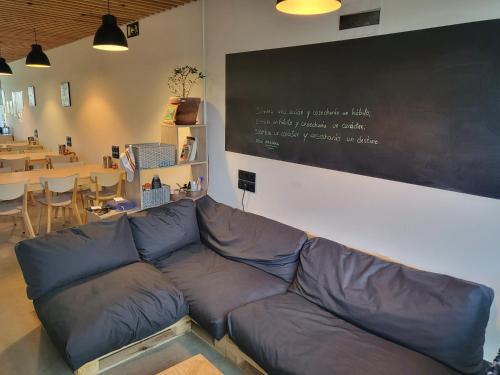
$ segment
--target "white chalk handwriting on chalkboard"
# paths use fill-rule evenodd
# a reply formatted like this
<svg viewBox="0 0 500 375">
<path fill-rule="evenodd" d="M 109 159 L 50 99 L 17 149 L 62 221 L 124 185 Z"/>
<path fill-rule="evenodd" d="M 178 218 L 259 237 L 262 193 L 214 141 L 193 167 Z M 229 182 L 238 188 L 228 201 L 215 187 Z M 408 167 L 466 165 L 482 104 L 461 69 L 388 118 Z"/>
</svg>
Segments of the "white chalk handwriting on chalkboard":
<svg viewBox="0 0 500 375">
<path fill-rule="evenodd" d="M 255 143 L 271 150 L 278 150 L 280 146 L 280 141 L 314 142 L 347 143 L 355 145 L 376 146 L 381 143 L 379 139 L 369 134 L 370 120 L 373 114 L 370 109 L 362 106 L 357 106 L 350 108 L 302 108 L 298 107 L 290 108 L 274 108 L 267 106 L 257 106 L 255 112 Z"/>
</svg>

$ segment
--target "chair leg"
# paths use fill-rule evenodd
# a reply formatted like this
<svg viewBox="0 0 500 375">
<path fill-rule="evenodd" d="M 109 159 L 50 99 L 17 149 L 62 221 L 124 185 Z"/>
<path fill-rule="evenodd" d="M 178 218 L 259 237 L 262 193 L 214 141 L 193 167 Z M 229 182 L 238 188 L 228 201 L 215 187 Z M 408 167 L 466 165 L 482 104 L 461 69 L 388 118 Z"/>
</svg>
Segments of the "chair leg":
<svg viewBox="0 0 500 375">
<path fill-rule="evenodd" d="M 50 233 L 52 228 L 51 229 L 52 223 L 51 221 L 52 217 L 52 207 L 53 206 L 49 205 L 47 207 L 47 233 Z"/>
<path fill-rule="evenodd" d="M 74 203 L 73 202 L 72 207 L 73 213 L 77 220 L 77 222 L 80 226 L 82 223 L 82 219 L 79 212 L 77 203 L 75 200 Z"/>
<path fill-rule="evenodd" d="M 28 193 L 28 194 L 31 205 L 34 205 L 32 206 L 36 205 L 36 203 L 33 192 L 31 191 L 29 192 Z"/>
<path fill-rule="evenodd" d="M 65 225 L 67 221 L 66 216 L 66 209 L 67 211 L 66 207 L 62 207 L 63 215 L 63 224 Z"/>
<path fill-rule="evenodd" d="M 34 238 L 35 236 L 31 221 L 27 212 L 23 212 L 23 217 L 26 230 L 27 231 L 30 238 Z"/>
<path fill-rule="evenodd" d="M 40 232 L 40 227 L 41 223 L 42 213 L 44 206 L 40 204 L 39 207 L 38 218 L 37 229 L 37 233 L 39 236 Z"/>
</svg>

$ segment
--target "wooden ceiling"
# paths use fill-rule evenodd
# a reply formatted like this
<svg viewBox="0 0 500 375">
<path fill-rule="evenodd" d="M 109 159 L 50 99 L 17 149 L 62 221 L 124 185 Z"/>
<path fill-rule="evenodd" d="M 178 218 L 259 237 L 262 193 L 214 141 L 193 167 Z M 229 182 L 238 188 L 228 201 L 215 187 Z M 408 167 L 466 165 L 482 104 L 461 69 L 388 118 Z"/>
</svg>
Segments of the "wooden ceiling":
<svg viewBox="0 0 500 375">
<path fill-rule="evenodd" d="M 28 54 L 34 41 L 34 28 L 36 27 L 38 43 L 42 45 L 45 51 L 95 34 L 101 23 L 101 16 L 107 13 L 107 0 L 0 0 L 0 44 L 1 54 L 8 62 L 23 58 Z M 174 8 L 196 0 L 110 0 L 111 13 L 117 17 L 120 25 L 126 24 L 160 12 Z"/>
</svg>

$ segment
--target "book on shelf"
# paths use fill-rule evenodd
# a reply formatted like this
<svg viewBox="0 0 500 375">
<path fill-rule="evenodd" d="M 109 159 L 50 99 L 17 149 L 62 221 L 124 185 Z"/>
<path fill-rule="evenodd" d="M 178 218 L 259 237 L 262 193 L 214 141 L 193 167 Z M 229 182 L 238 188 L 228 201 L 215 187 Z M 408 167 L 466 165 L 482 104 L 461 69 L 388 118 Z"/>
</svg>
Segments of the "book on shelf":
<svg viewBox="0 0 500 375">
<path fill-rule="evenodd" d="M 198 141 L 197 137 L 188 136 L 186 139 L 186 143 L 183 145 L 181 153 L 180 158 L 181 163 L 185 163 L 194 161 L 196 159 L 197 153 L 197 145 Z"/>
</svg>

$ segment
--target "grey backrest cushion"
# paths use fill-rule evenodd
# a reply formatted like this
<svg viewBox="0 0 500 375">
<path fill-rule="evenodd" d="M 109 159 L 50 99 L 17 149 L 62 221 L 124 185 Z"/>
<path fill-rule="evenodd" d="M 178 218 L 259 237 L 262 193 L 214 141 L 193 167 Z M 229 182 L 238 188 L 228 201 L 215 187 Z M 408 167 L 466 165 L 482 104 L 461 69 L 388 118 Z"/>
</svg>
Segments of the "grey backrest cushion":
<svg viewBox="0 0 500 375">
<path fill-rule="evenodd" d="M 224 257 L 246 263 L 290 282 L 292 281 L 296 271 L 300 251 L 307 238 L 305 232 L 267 218 L 235 209 L 215 201 L 211 197 L 207 196 L 196 202 L 201 239 L 208 246 Z"/>
<path fill-rule="evenodd" d="M 485 286 L 443 275 L 418 270 L 398 264 L 389 262 L 325 239 L 317 238 L 307 244 L 302 251 L 296 277 L 289 289 L 310 301 L 343 318 L 367 330 L 429 356 L 455 369 L 468 374 L 477 372 L 482 368 L 484 337 L 494 293 L 491 289 Z"/>
<path fill-rule="evenodd" d="M 147 261 L 152 261 L 166 255 L 200 239 L 196 214 L 196 209 L 192 200 L 188 199 L 184 199 L 179 201 L 171 203 L 134 214 L 129 217 L 131 227 L 136 246 L 140 254 L 141 258 Z"/>
<path fill-rule="evenodd" d="M 119 267 L 140 260 L 133 239 L 127 217 L 124 215 L 117 220 L 95 222 L 80 227 L 70 228 L 18 243 L 15 250 L 20 265 L 27 285 L 27 294 L 30 299 L 37 299 L 49 291 L 83 278 Z"/>
</svg>

